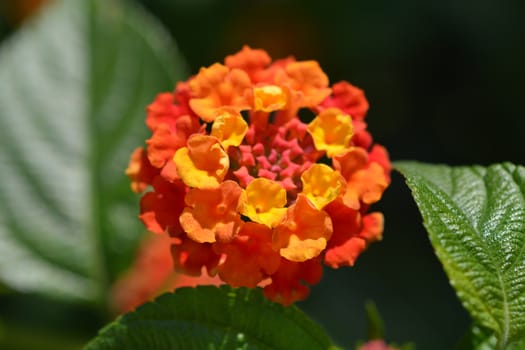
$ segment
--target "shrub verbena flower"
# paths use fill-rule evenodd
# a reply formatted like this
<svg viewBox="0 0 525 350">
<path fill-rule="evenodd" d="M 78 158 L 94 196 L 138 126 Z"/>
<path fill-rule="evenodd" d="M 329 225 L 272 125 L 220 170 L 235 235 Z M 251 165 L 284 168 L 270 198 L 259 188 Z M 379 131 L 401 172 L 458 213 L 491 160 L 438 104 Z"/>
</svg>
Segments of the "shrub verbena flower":
<svg viewBox="0 0 525 350">
<path fill-rule="evenodd" d="M 383 217 L 379 212 L 368 213 L 369 206 L 378 201 L 390 181 L 390 163 L 385 148 L 374 144 L 364 121 L 369 106 L 363 91 L 347 82 L 339 82 L 332 85 L 316 61 L 300 61 L 290 58 L 273 61 L 265 51 L 245 46 L 241 51 L 225 58 L 224 64 L 216 63 L 201 70 L 187 81 L 178 83 L 174 92 L 160 93 L 147 109 L 146 125 L 153 132 L 145 147 L 134 150 L 127 171 L 135 192 L 142 192 L 140 219 L 149 231 L 172 236 L 172 254 L 176 271 L 191 275 L 200 275 L 203 271 L 233 286 L 262 287 L 267 297 L 286 305 L 305 298 L 309 292 L 308 286 L 320 282 L 323 263 L 333 268 L 352 265 L 370 243 L 382 239 Z"/>
</svg>

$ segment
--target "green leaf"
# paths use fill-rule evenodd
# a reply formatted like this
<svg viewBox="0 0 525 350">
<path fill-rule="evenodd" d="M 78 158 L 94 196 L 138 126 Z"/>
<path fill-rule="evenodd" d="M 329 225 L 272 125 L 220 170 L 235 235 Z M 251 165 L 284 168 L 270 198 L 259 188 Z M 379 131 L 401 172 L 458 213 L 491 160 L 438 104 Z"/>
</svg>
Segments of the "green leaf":
<svg viewBox="0 0 525 350">
<path fill-rule="evenodd" d="M 451 283 L 464 306 L 470 313 L 475 323 L 494 332 L 498 340 L 497 349 L 504 349 L 507 345 L 525 335 L 525 168 L 508 163 L 486 167 L 449 167 L 441 165 L 430 165 L 412 162 L 397 162 L 395 167 L 403 173 L 419 208 L 437 255 L 443 265 Z"/>
<path fill-rule="evenodd" d="M 372 301 L 367 301 L 365 305 L 366 314 L 367 322 L 367 340 L 384 339 L 385 335 L 384 327 L 384 323 L 378 310 L 374 302 Z"/>
<path fill-rule="evenodd" d="M 103 329 L 98 336 L 88 344 L 86 350 L 123 349 L 244 349 L 302 350 L 317 349 L 334 349 L 328 337 L 320 327 L 308 318 L 295 306 L 285 307 L 267 300 L 258 289 L 205 286 L 194 288 L 180 288 L 173 294 L 169 293 L 161 296 L 154 301 L 143 305 L 133 312 L 123 315 Z"/>
<path fill-rule="evenodd" d="M 476 325 L 473 325 L 461 340 L 455 350 L 494 350 L 497 346 L 497 339 L 493 332 L 483 329 Z M 525 349 L 525 338 L 520 339 L 520 340 L 513 342 L 507 346 L 506 350 L 521 350 Z"/>
<path fill-rule="evenodd" d="M 129 261 L 141 231 L 137 218 L 137 198 L 131 191 L 124 173 L 131 151 L 145 140 L 144 109 L 157 92 L 172 89 L 177 76 L 183 68 L 166 33 L 142 10 L 127 2 L 99 0 L 73 1 L 55 1 L 30 23 L 12 36 L 0 50 L 0 279 L 8 286 L 20 291 L 45 293 L 68 299 L 95 301 L 104 299 L 111 281 Z"/>
</svg>

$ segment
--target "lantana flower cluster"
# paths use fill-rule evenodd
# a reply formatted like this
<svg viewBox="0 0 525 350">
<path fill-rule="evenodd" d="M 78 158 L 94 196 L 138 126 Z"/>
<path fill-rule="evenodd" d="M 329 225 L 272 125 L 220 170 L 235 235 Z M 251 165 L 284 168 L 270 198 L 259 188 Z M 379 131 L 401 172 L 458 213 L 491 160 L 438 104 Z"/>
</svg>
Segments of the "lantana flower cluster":
<svg viewBox="0 0 525 350">
<path fill-rule="evenodd" d="M 135 192 L 144 192 L 140 205 L 140 218 L 149 231 L 172 236 L 172 255 L 176 271 L 195 276 L 205 272 L 235 287 L 262 287 L 267 297 L 286 305 L 305 298 L 311 285 L 318 283 L 322 275 L 323 263 L 333 268 L 352 265 L 370 243 L 382 239 L 383 217 L 380 212 L 368 212 L 370 205 L 379 200 L 390 181 L 390 163 L 385 148 L 374 144 L 364 121 L 369 106 L 362 90 L 344 81 L 330 85 L 327 77 L 316 61 L 298 61 L 291 57 L 273 61 L 265 51 L 245 46 L 241 51 L 199 71 L 195 76 L 177 84 L 174 91 L 159 94 L 147 109 L 146 125 L 152 133 L 145 146 L 134 150 L 127 171 Z"/>
</svg>

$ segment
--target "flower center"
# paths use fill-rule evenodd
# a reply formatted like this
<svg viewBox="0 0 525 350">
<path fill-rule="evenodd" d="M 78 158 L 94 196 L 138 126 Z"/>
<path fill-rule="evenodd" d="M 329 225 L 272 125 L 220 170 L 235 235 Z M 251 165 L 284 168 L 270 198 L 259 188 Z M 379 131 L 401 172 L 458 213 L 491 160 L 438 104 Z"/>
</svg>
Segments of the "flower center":
<svg viewBox="0 0 525 350">
<path fill-rule="evenodd" d="M 252 127 L 236 152 L 230 152 L 230 156 L 232 172 L 242 186 L 245 187 L 256 178 L 264 178 L 276 181 L 287 191 L 288 202 L 293 202 L 302 187 L 300 175 L 313 164 L 318 157 L 309 134 L 305 131 L 307 126 L 297 119 L 295 119 L 281 126 L 269 125 L 265 128 L 256 128 Z"/>
</svg>

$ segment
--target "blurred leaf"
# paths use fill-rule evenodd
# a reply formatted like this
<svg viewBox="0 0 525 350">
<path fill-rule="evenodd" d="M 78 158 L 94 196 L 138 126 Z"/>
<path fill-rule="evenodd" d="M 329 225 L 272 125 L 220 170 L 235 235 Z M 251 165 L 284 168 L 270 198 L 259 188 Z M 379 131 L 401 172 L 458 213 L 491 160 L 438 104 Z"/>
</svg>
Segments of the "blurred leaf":
<svg viewBox="0 0 525 350">
<path fill-rule="evenodd" d="M 311 349 L 334 349 L 329 338 L 320 327 L 308 318 L 295 306 L 287 307 L 271 302 L 264 297 L 259 289 L 233 288 L 227 286 L 215 287 L 209 285 L 195 288 L 180 288 L 173 294 L 165 294 L 154 301 L 143 305 L 135 311 L 122 316 L 102 330 L 98 336 L 88 344 L 86 350 L 125 349 L 264 349 L 306 350 Z"/>
<path fill-rule="evenodd" d="M 52 333 L 47 330 L 39 330 L 32 327 L 30 328 L 17 326 L 6 323 L 0 323 L 0 348 L 12 350 L 45 350 L 67 350 L 82 349 L 82 345 L 81 340 L 70 335 Z"/>
<path fill-rule="evenodd" d="M 382 319 L 380 315 L 374 302 L 368 301 L 365 305 L 366 314 L 367 318 L 367 340 L 380 339 L 384 339 L 385 334 L 384 333 L 384 324 Z"/>
<path fill-rule="evenodd" d="M 441 165 L 431 165 L 412 162 L 397 162 L 396 166 L 404 175 L 422 215 L 424 222 L 437 255 L 442 263 L 449 278 L 465 308 L 469 311 L 475 323 L 493 331 L 498 339 L 496 349 L 505 349 L 508 344 L 524 336 L 525 330 L 525 168 L 507 163 L 486 168 L 478 166 L 470 167 L 449 167 Z"/>
<path fill-rule="evenodd" d="M 399 345 L 395 344 L 391 344 L 392 347 L 397 348 L 400 350 L 414 350 L 416 349 L 416 345 L 414 343 L 410 342 Z"/>
<path fill-rule="evenodd" d="M 104 301 L 109 284 L 130 260 L 141 231 L 137 221 L 136 196 L 131 193 L 124 171 L 131 151 L 145 139 L 144 109 L 158 91 L 172 90 L 176 76 L 183 68 L 166 33 L 140 9 L 127 2 L 125 6 L 118 1 L 88 0 L 84 1 L 57 1 L 5 42 L 0 51 L 0 204 L 0 279 L 11 288 L 29 292 L 43 292 L 64 298 Z"/>
</svg>

